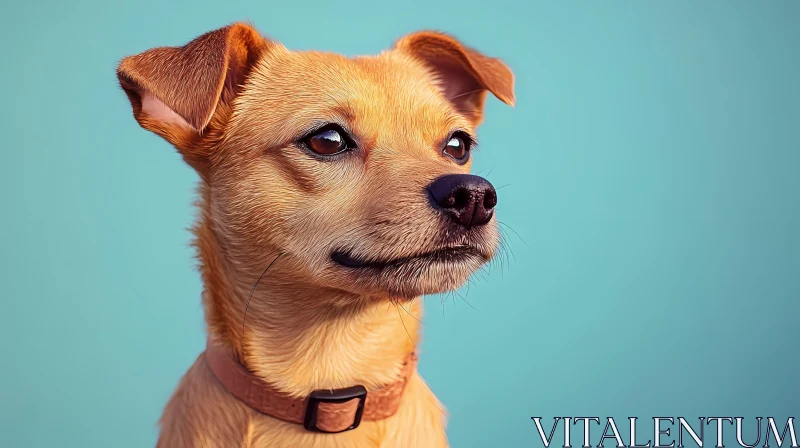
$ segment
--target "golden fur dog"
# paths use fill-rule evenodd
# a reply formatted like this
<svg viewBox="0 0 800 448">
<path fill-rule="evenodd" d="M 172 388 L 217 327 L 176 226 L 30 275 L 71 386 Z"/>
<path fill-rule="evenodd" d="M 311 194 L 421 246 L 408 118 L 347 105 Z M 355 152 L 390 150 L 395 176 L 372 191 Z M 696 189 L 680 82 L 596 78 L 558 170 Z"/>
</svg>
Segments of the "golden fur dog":
<svg viewBox="0 0 800 448">
<path fill-rule="evenodd" d="M 203 301 L 210 338 L 224 345 L 242 366 L 289 395 L 302 397 L 318 389 L 334 389 L 360 385 L 371 391 L 395 380 L 404 357 L 415 349 L 422 306 L 418 296 L 456 289 L 493 256 L 498 244 L 498 233 L 492 211 L 496 197 L 491 185 L 475 176 L 466 177 L 467 190 L 431 190 L 437 178 L 468 173 L 475 129 L 481 121 L 488 91 L 507 104 L 514 104 L 513 73 L 499 60 L 485 56 L 445 34 L 421 31 L 401 38 L 392 49 L 372 57 L 346 58 L 336 54 L 290 51 L 245 24 L 234 24 L 199 37 L 182 47 L 161 47 L 122 60 L 116 73 L 140 125 L 170 141 L 199 176 L 199 219 L 194 231 L 204 286 Z M 398 411 L 387 419 L 362 422 L 357 429 L 336 434 L 320 434 L 254 411 L 227 392 L 215 378 L 202 354 L 184 377 L 163 413 L 158 447 L 447 447 L 444 410 L 417 372 L 409 379 Z"/>
</svg>

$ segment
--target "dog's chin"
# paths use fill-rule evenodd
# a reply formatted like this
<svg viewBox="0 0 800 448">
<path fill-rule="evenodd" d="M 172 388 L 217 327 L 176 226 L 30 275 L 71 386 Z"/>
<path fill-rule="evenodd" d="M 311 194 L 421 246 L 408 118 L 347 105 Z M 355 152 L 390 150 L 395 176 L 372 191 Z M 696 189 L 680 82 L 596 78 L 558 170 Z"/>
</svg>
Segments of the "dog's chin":
<svg viewBox="0 0 800 448">
<path fill-rule="evenodd" d="M 462 286 L 472 274 L 491 259 L 492 253 L 484 251 L 472 246 L 459 246 L 438 249 L 416 255 L 383 260 L 376 260 L 356 255 L 351 252 L 339 250 L 331 253 L 330 260 L 339 277 L 343 280 L 342 287 L 350 291 L 381 295 L 385 294 L 394 298 L 409 299 L 423 295 L 442 293 L 454 290 Z"/>
</svg>

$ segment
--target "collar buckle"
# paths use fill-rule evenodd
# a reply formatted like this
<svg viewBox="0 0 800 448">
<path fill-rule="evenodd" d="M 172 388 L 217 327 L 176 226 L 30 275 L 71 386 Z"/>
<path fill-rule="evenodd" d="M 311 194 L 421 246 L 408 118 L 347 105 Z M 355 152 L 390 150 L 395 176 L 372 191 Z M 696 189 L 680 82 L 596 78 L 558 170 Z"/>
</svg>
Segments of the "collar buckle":
<svg viewBox="0 0 800 448">
<path fill-rule="evenodd" d="M 317 390 L 311 393 L 308 398 L 308 402 L 304 422 L 304 426 L 306 430 L 314 432 L 327 433 L 338 433 L 348 431 L 357 428 L 360 424 L 364 409 L 367 391 L 363 386 L 354 386 L 349 388 L 330 390 Z M 324 403 L 339 404 L 353 400 L 358 398 L 358 402 L 353 422 L 350 426 L 340 430 L 331 430 L 317 427 L 317 419 L 319 412 L 319 405 Z"/>
</svg>

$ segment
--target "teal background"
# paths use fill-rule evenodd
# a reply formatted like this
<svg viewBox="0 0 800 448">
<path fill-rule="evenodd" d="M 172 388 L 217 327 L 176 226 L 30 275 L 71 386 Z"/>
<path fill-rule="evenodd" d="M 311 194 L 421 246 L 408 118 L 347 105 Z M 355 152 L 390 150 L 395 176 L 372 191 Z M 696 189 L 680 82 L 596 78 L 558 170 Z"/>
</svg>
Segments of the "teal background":
<svg viewBox="0 0 800 448">
<path fill-rule="evenodd" d="M 379 52 L 407 32 L 427 27 L 445 30 L 513 67 L 517 77 L 517 108 L 511 109 L 492 99 L 489 105 L 474 168 L 500 187 L 499 214 L 514 258 L 479 277 L 458 296 L 427 298 L 421 372 L 451 413 L 449 432 L 453 447 L 542 446 L 530 417 L 543 416 L 548 430 L 554 416 L 684 416 L 694 423 L 699 416 L 798 416 L 798 315 L 800 303 L 800 1 L 743 2 L 532 2 L 431 0 L 395 2 L 106 2 L 4 2 L 0 16 L 3 106 L 0 110 L 0 232 L 0 445 L 4 447 L 153 447 L 161 410 L 179 379 L 204 346 L 204 329 L 199 298 L 201 286 L 188 243 L 195 177 L 166 142 L 138 127 L 113 72 L 119 59 L 155 46 L 176 45 L 235 20 L 250 20 L 264 33 L 295 49 L 320 49 L 353 55 Z M 580 445 L 579 427 L 573 427 L 573 445 Z"/>
</svg>

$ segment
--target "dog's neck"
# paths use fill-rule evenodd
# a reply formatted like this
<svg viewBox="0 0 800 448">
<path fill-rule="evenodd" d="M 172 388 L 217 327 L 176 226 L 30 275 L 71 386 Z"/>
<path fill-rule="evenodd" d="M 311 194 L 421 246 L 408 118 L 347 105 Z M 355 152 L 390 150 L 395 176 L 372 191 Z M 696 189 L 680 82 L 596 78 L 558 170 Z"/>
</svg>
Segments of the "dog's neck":
<svg viewBox="0 0 800 448">
<path fill-rule="evenodd" d="M 201 221 L 195 230 L 204 286 L 204 301 L 208 330 L 212 338 L 228 346 L 238 361 L 254 373 L 283 391 L 295 396 L 304 396 L 316 389 L 333 389 L 362 385 L 369 390 L 393 382 L 408 354 L 416 349 L 422 305 L 420 299 L 398 302 L 387 299 L 348 296 L 339 291 L 322 289 L 313 285 L 292 281 L 291 265 L 277 261 L 259 281 L 248 302 L 248 297 L 263 268 L 244 273 L 226 261 L 217 236 L 209 221 Z"/>
</svg>

